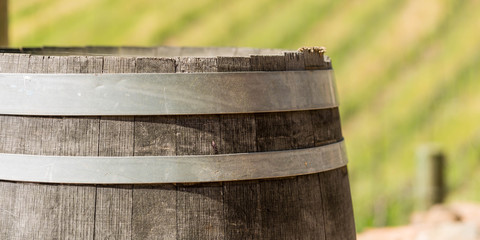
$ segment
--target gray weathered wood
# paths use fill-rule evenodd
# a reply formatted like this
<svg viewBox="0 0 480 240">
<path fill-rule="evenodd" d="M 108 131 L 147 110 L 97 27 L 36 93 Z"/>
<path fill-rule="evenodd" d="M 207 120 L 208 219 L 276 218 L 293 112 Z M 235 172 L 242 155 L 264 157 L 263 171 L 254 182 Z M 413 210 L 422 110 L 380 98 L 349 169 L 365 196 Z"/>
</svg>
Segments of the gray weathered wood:
<svg viewBox="0 0 480 240">
<path fill-rule="evenodd" d="M 202 115 L 198 116 L 184 116 L 177 119 L 176 126 L 177 138 L 176 151 L 177 155 L 209 155 L 216 154 L 213 144 L 220 142 L 219 125 L 219 117 L 214 115 Z"/>
<path fill-rule="evenodd" d="M 62 186 L 21 183 L 13 185 L 9 182 L 10 190 L 16 194 L 12 199 L 16 199 L 13 209 L 8 210 L 16 219 L 7 227 L 2 227 L 5 240 L 6 239 L 93 239 L 94 195 L 94 186 Z M 18 139 L 12 139 L 14 144 L 9 146 L 15 149 L 12 153 L 56 155 L 96 155 L 96 148 L 89 148 L 88 143 L 93 142 L 95 147 L 98 133 L 85 131 L 80 131 L 81 135 L 74 131 L 68 131 L 67 122 L 72 119 L 11 116 L 2 116 L 15 121 L 19 121 L 18 128 L 7 135 Z M 66 61 L 58 62 L 49 67 L 48 57 L 36 56 L 25 58 L 22 54 L 19 59 L 23 61 L 27 60 L 28 68 L 22 63 L 15 67 L 17 72 L 53 73 L 61 71 L 60 65 L 66 65 Z M 30 226 L 23 231 L 17 231 L 20 226 Z M 76 124 L 82 121 L 74 121 L 72 128 L 77 129 Z M 88 150 L 80 153 L 79 148 Z M 71 134 L 75 134 L 73 139 Z"/>
<path fill-rule="evenodd" d="M 55 227 L 56 233 L 43 239 L 93 239 L 94 229 L 95 203 L 95 186 L 81 186 L 67 185 L 59 187 L 52 185 L 48 185 L 52 192 L 56 190 L 55 199 L 45 200 L 57 208 L 58 215 L 54 218 L 56 222 L 51 223 Z M 51 139 L 49 145 L 56 147 L 50 155 L 85 156 L 95 156 L 99 153 L 97 149 L 98 143 L 98 118 L 89 118 L 70 117 L 66 118 L 50 118 L 53 127 L 46 127 L 43 142 L 47 139 Z M 54 60 L 53 66 L 49 66 L 51 62 L 47 57 L 43 57 L 43 72 L 64 73 L 95 73 L 97 68 L 103 64 L 92 61 L 82 69 L 77 69 L 64 58 L 59 60 L 57 65 Z M 48 149 L 47 145 L 42 145 L 42 149 Z M 47 211 L 50 209 L 47 204 Z"/>
<path fill-rule="evenodd" d="M 133 190 L 132 235 L 132 239 L 177 239 L 177 187 L 172 184 L 165 184 L 156 186 L 135 186 Z M 146 116 L 146 117 L 135 117 L 135 130 L 134 134 L 135 138 L 134 153 L 135 156 L 154 156 L 163 155 L 172 156 L 176 155 L 176 116 Z M 150 73 L 154 72 L 163 73 L 175 72 L 175 63 L 174 59 L 137 58 L 136 71 L 140 73 Z"/>
<path fill-rule="evenodd" d="M 140 116 L 135 118 L 135 156 L 176 156 L 176 116 Z"/>
<path fill-rule="evenodd" d="M 246 71 L 250 71 L 250 58 L 246 57 L 218 57 L 217 60 L 218 68 L 218 72 L 231 72 Z"/>
<path fill-rule="evenodd" d="M 300 48 L 301 52 L 303 52 L 305 61 L 305 69 L 308 70 L 328 69 L 331 68 L 331 60 L 327 59 L 324 53 L 325 53 L 325 48 L 319 47 L 313 47 L 311 48 Z"/>
<path fill-rule="evenodd" d="M 304 70 L 305 68 L 305 61 L 304 54 L 301 52 L 285 52 L 285 60 L 286 70 L 289 71 L 300 70 Z"/>
<path fill-rule="evenodd" d="M 323 218 L 323 211 L 315 207 L 322 203 L 319 184 L 317 180 L 310 175 L 278 180 L 261 181 L 260 186 L 261 197 L 260 202 L 262 213 L 262 238 L 269 239 L 324 239 L 322 235 L 324 231 Z M 257 143 L 259 151 L 269 151 L 312 147 L 314 143 L 313 128 L 311 116 L 311 112 L 305 112 L 272 113 L 264 114 L 256 114 L 256 123 Z"/>
<path fill-rule="evenodd" d="M 223 188 L 221 183 L 209 185 L 202 185 L 197 187 L 185 185 L 178 186 L 177 195 L 177 231 L 179 239 L 224 239 L 225 221 L 224 223 Z M 218 150 L 216 150 L 215 145 L 220 142 L 219 116 L 207 115 L 202 115 L 198 116 L 184 116 L 177 118 L 177 142 L 176 155 L 189 155 L 216 154 Z M 179 58 L 179 65 L 176 72 L 217 72 L 217 58 L 187 58 Z"/>
<path fill-rule="evenodd" d="M 187 73 L 200 72 L 217 72 L 217 58 L 209 57 L 210 58 L 200 57 L 181 57 L 178 61 L 178 65 L 176 73 L 177 72 Z"/>
<path fill-rule="evenodd" d="M 264 206 L 261 205 L 260 198 L 262 194 L 259 181 L 244 181 L 240 182 L 230 182 L 224 183 L 225 229 L 225 239 L 266 239 L 262 237 L 262 211 L 264 211 Z"/>
<path fill-rule="evenodd" d="M 339 112 L 338 108 L 333 108 L 331 109 L 326 109 L 322 111 L 312 111 L 311 114 L 313 125 L 315 144 L 315 146 L 320 146 L 334 142 L 342 139 L 342 133 L 341 129 Z"/>
<path fill-rule="evenodd" d="M 257 181 L 252 181 L 248 183 L 224 183 L 225 233 L 225 239 L 256 239 L 261 236 L 260 227 L 261 217 L 258 198 L 260 193 L 259 189 L 259 185 Z M 220 119 L 220 128 L 222 140 L 218 145 L 219 153 L 256 152 L 256 137 L 255 116 L 252 114 L 238 114 L 236 115 L 223 115 Z M 250 71 L 250 59 L 245 57 L 219 57 L 218 61 L 219 67 L 218 71 Z"/>
<path fill-rule="evenodd" d="M 27 73 L 41 73 L 46 72 L 48 68 L 45 66 L 44 65 L 44 56 L 35 55 L 31 55 L 29 59 L 29 63 L 27 71 Z"/>
<path fill-rule="evenodd" d="M 318 174 L 319 178 L 322 200 L 323 212 L 325 220 L 325 239 L 356 239 L 355 230 L 355 225 L 353 215 L 353 210 L 350 192 L 348 189 L 350 189 L 348 175 L 347 167 L 344 167 L 329 171 Z"/>
<path fill-rule="evenodd" d="M 290 118 L 286 118 L 283 113 L 262 113 L 260 114 L 255 114 L 256 122 L 256 134 L 257 150 L 261 152 L 268 151 L 275 151 L 282 150 L 291 149 L 294 144 L 293 144 L 291 136 L 293 126 Z"/>
<path fill-rule="evenodd" d="M 28 68 L 30 54 L 21 54 L 5 53 L 1 56 L 0 63 L 0 67 L 1 65 L 0 71 L 3 73 L 23 73 L 27 72 Z"/>
<path fill-rule="evenodd" d="M 163 185 L 143 186 L 135 186 L 133 194 L 132 232 L 132 239 L 166 239 L 164 240 L 179 239 L 177 236 L 177 187 L 172 184 L 161 184 Z"/>
<path fill-rule="evenodd" d="M 132 198 L 133 192 L 131 184 L 122 186 L 98 186 L 96 194 L 95 239 L 131 239 L 132 219 Z M 134 117 L 101 117 L 100 122 L 99 147 L 99 156 L 133 156 L 134 152 Z M 131 57 L 115 57 L 104 57 L 103 73 L 133 73 L 136 71 L 135 58 Z"/>
<path fill-rule="evenodd" d="M 164 58 L 142 57 L 136 59 L 136 72 L 139 73 L 174 73 L 175 71 L 175 59 L 171 58 Z"/>
<path fill-rule="evenodd" d="M 323 203 L 320 188 L 320 184 L 317 180 L 318 174 L 302 176 L 294 178 L 264 181 L 260 182 L 260 204 L 262 211 L 262 224 L 261 231 L 263 239 L 325 239 L 325 219 L 323 219 L 323 209 L 317 207 Z M 312 147 L 315 143 L 312 114 L 324 115 L 319 111 L 308 111 L 306 112 L 272 113 L 264 114 L 256 114 L 257 140 L 257 147 L 259 151 L 269 151 Z M 284 60 L 286 69 L 288 65 L 289 70 L 301 70 L 305 68 L 302 64 L 302 54 L 285 54 Z"/>
<path fill-rule="evenodd" d="M 262 218 L 262 239 L 330 239 L 323 236 L 325 230 L 323 216 L 323 209 L 320 209 L 322 202 L 318 180 L 310 175 L 296 177 L 278 180 L 263 181 L 260 183 Z"/>
<path fill-rule="evenodd" d="M 237 114 L 233 115 L 220 115 L 220 134 L 221 138 L 220 142 L 216 143 L 216 147 L 219 154 L 239 153 L 252 152 L 257 152 L 256 141 L 256 131 L 255 114 Z"/>
<path fill-rule="evenodd" d="M 203 184 L 196 186 L 179 186 L 177 192 L 177 221 L 178 239 L 224 239 L 225 219 L 224 220 L 223 192 L 222 183 L 214 183 L 210 184 Z"/>
<path fill-rule="evenodd" d="M 0 181 L 0 190 L 2 194 L 0 194 L 0 239 L 19 239 L 15 235 L 17 231 L 16 220 L 18 218 L 18 214 L 15 210 L 15 203 L 17 202 L 15 197 L 17 193 L 19 186 L 17 183 L 10 182 Z M 5 148 L 1 149 L 5 151 Z"/>
<path fill-rule="evenodd" d="M 99 156 L 133 156 L 134 130 L 133 117 L 101 117 L 100 124 Z"/>
<path fill-rule="evenodd" d="M 20 213 L 21 213 L 16 205 L 25 201 L 25 199 L 17 199 L 18 193 L 20 191 L 21 185 L 4 181 L 0 181 L 0 189 L 2 193 L 0 196 L 0 239 L 21 239 L 21 228 L 19 232 L 17 222 L 22 221 Z M 24 150 L 25 119 L 14 116 L 6 116 L 2 115 L 0 118 L 0 150 L 5 153 L 22 154 Z M 19 55 L 15 56 L 14 54 L 3 54 L 0 58 L 0 72 L 24 72 L 28 67 L 28 55 L 21 55 L 27 57 L 26 65 L 23 58 L 21 64 L 19 61 Z"/>
<path fill-rule="evenodd" d="M 132 196 L 132 185 L 123 185 L 121 186 L 98 186 L 97 189 L 96 203 L 95 220 L 95 239 L 131 239 Z"/>
<path fill-rule="evenodd" d="M 285 59 L 284 55 L 251 55 L 250 58 L 251 70 L 254 71 L 285 71 L 286 67 L 285 63 Z"/>
<path fill-rule="evenodd" d="M 0 195 L 0 239 L 50 238 L 55 239 L 288 239 L 354 239 L 355 233 L 346 168 L 316 174 L 280 179 L 200 184 L 181 184 L 99 186 L 53 185 L 0 182 L 0 190 L 7 193 Z M 185 116 L 99 117 L 29 117 L 0 115 L 0 152 L 84 156 L 135 156 L 221 154 L 296 149 L 322 145 L 342 140 L 338 108 L 319 110 L 276 113 Z M 304 52 L 287 52 L 280 55 L 241 57 L 193 57 L 161 58 L 149 57 L 164 51 L 195 52 L 203 54 L 218 54 L 232 49 L 149 48 L 49 48 L 27 49 L 21 51 L 69 51 L 81 53 L 91 52 L 132 53 L 137 57 L 65 56 L 32 56 L 25 54 L 0 53 L 0 71 L 8 72 L 83 73 L 161 72 L 276 71 L 330 68 L 319 52 L 309 56 Z M 32 225 L 28 230 L 17 231 L 19 225 Z M 245 49 L 233 49 L 237 53 L 246 54 Z"/>
<path fill-rule="evenodd" d="M 224 194 L 225 234 L 225 239 L 259 239 L 261 236 L 261 208 L 259 204 L 260 186 L 258 181 L 249 181 L 247 182 L 225 182 L 223 188 Z M 257 152 L 256 139 L 256 126 L 254 114 L 236 114 L 234 115 L 220 115 L 220 131 L 221 141 L 216 146 L 220 154 L 248 152 Z M 218 72 L 227 71 L 250 71 L 250 59 L 247 57 L 218 57 Z"/>
</svg>

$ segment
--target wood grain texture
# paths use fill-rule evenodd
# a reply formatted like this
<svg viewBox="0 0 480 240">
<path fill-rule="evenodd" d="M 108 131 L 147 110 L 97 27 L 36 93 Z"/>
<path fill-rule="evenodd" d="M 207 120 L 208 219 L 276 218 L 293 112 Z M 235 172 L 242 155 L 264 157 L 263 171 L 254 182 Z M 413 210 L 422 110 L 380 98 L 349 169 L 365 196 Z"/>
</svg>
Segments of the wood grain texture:
<svg viewBox="0 0 480 240">
<path fill-rule="evenodd" d="M 338 108 L 334 108 L 330 109 L 326 109 L 321 111 L 311 111 L 311 116 L 313 127 L 315 146 L 321 146 L 326 144 L 333 143 L 342 139 L 343 139 L 342 134 L 340 121 L 340 117 Z"/>
<path fill-rule="evenodd" d="M 171 58 L 165 58 L 143 57 L 138 57 L 136 60 L 136 72 L 139 73 L 174 73 L 175 71 L 175 63 L 176 65 L 175 59 Z"/>
<path fill-rule="evenodd" d="M 239 153 L 252 152 L 257 152 L 256 139 L 256 129 L 255 114 L 236 114 L 234 115 L 220 115 L 220 133 L 221 139 L 216 145 L 219 154 Z"/>
<path fill-rule="evenodd" d="M 0 61 L 0 71 L 3 73 L 23 73 L 27 71 L 28 69 L 29 59 L 30 55 L 28 54 L 19 54 L 9 53 L 5 53 L 1 56 Z"/>
<path fill-rule="evenodd" d="M 178 66 L 176 72 L 184 73 L 205 72 L 217 72 L 217 58 L 193 57 L 180 57 L 177 61 Z"/>
<path fill-rule="evenodd" d="M 47 236 L 43 239 L 93 239 L 94 229 L 95 195 L 95 186 L 73 186 L 66 185 L 62 186 L 48 185 L 49 190 L 55 192 L 54 199 L 47 199 L 44 201 L 56 207 L 58 214 L 54 214 L 53 221 L 49 225 L 55 226 L 56 232 L 50 236 Z M 50 124 L 43 129 L 42 149 L 45 149 L 45 154 L 53 155 L 84 156 L 94 156 L 98 154 L 98 118 L 78 118 L 73 117 L 63 118 L 59 118 L 51 117 L 46 122 Z M 48 57 L 43 57 L 43 73 L 51 72 L 56 73 L 66 72 L 79 73 L 94 73 L 102 63 L 93 62 L 81 69 L 75 68 L 75 64 L 69 64 L 68 61 L 71 57 L 58 60 L 58 66 L 54 60 L 51 67 Z M 47 206 L 47 211 L 52 207 Z M 53 214 L 47 212 L 47 216 Z M 89 58 L 84 60 L 88 62 Z"/>
<path fill-rule="evenodd" d="M 133 192 L 132 234 L 133 239 L 177 239 L 177 218 L 176 209 L 177 199 L 176 187 L 172 184 L 165 184 L 157 186 L 135 186 Z M 176 151 L 176 138 L 175 129 L 176 117 L 171 117 L 156 116 L 152 117 L 137 117 L 135 121 L 135 156 L 175 155 Z"/>
<path fill-rule="evenodd" d="M 0 151 L 3 153 L 18 154 L 23 153 L 25 145 L 24 133 L 25 127 L 25 119 L 14 116 L 0 115 Z"/>
<path fill-rule="evenodd" d="M 319 208 L 322 204 L 322 198 L 318 180 L 316 174 L 276 180 L 264 181 L 260 181 L 260 189 L 261 195 L 260 204 L 262 211 L 262 225 L 261 230 L 263 239 L 329 239 L 324 237 L 325 228 L 323 217 L 323 209 Z"/>
<path fill-rule="evenodd" d="M 25 222 L 21 218 L 21 211 L 15 206 L 25 200 L 17 198 L 21 185 L 4 181 L 0 181 L 0 190 L 2 190 L 2 194 L 0 194 L 0 235 L 1 239 L 12 239 L 16 240 L 21 238 L 20 234 L 22 231 L 21 226 L 18 225 L 19 222 Z M 22 154 L 24 150 L 25 138 L 25 119 L 12 116 L 8 116 L 2 115 L 0 118 L 0 148 L 2 152 L 16 154 Z M 24 72 L 28 67 L 28 55 L 4 54 L 0 56 L 0 70 L 3 72 L 15 72 L 13 73 Z M 26 64 L 24 61 L 26 56 Z"/>
<path fill-rule="evenodd" d="M 353 215 L 353 211 L 348 175 L 347 167 L 343 167 L 341 168 L 325 172 L 319 174 L 319 179 L 323 203 L 323 212 L 325 220 L 325 233 L 326 239 L 356 239 L 355 230 L 355 225 Z"/>
<path fill-rule="evenodd" d="M 96 193 L 95 232 L 95 239 L 131 239 L 132 233 L 132 211 L 133 185 L 124 185 L 122 186 L 98 186 Z M 134 152 L 134 117 L 129 116 L 127 117 L 100 117 L 99 152 L 99 156 L 133 156 Z M 104 57 L 103 73 L 133 73 L 136 71 L 135 58 L 131 57 Z"/>
<path fill-rule="evenodd" d="M 223 202 L 224 206 L 225 228 L 224 238 L 233 240 L 240 239 L 259 239 L 261 236 L 261 208 L 259 199 L 260 193 L 260 186 L 258 181 L 250 181 L 248 182 L 226 182 L 223 186 L 224 197 Z M 220 154 L 248 152 L 257 152 L 256 137 L 256 123 L 254 114 L 235 114 L 233 115 L 220 115 L 220 133 L 221 139 L 217 147 Z M 249 57 L 218 57 L 218 72 L 227 71 L 233 72 L 244 71 L 248 71 L 251 69 Z"/>
<path fill-rule="evenodd" d="M 0 239 L 20 239 L 19 232 L 23 231 L 17 223 L 22 220 L 20 218 L 20 213 L 15 205 L 22 201 L 22 199 L 17 199 L 18 193 L 21 186 L 19 184 L 2 181 L 0 181 L 0 189 L 2 194 L 0 194 Z M 0 118 L 0 148 L 2 152 L 17 154 L 22 154 L 24 150 L 24 126 L 25 122 L 23 118 L 2 115 Z M 27 57 L 26 65 L 23 60 L 21 65 L 18 61 L 20 56 L 12 54 L 4 54 L 0 56 L 0 70 L 3 72 L 24 72 L 28 66 L 28 55 L 22 55 L 22 58 Z"/>
<path fill-rule="evenodd" d="M 135 134 L 134 132 L 135 140 L 135 156 L 176 156 L 176 137 L 177 139 L 176 130 L 176 124 L 177 120 L 176 116 L 140 116 L 135 118 Z"/>
<path fill-rule="evenodd" d="M 250 66 L 250 58 L 248 57 L 217 57 L 218 72 L 233 72 L 246 71 L 250 71 L 251 67 Z"/>
<path fill-rule="evenodd" d="M 286 52 L 284 53 L 285 57 L 285 62 L 287 72 L 288 71 L 301 70 L 305 70 L 305 60 L 304 53 L 300 52 Z"/>
<path fill-rule="evenodd" d="M 223 188 L 221 183 L 213 184 L 195 186 L 181 185 L 177 187 L 177 238 L 182 239 L 224 239 L 225 222 L 223 200 Z M 220 142 L 219 115 L 199 115 L 197 116 L 183 116 L 177 118 L 177 142 L 176 155 L 203 155 L 216 154 L 217 152 L 215 145 Z M 217 72 L 217 58 L 181 58 L 177 72 Z"/>
<path fill-rule="evenodd" d="M 163 239 L 167 240 L 174 239 L 178 239 L 177 234 L 177 187 L 172 184 L 161 184 L 163 185 L 141 186 L 135 186 L 134 189 L 133 198 L 132 235 L 132 239 Z"/>
<path fill-rule="evenodd" d="M 225 239 L 224 235 L 225 223 L 223 200 L 223 189 L 221 183 L 213 183 L 211 184 L 201 184 L 197 186 L 179 186 L 177 190 L 177 227 L 178 239 Z"/>
<path fill-rule="evenodd" d="M 305 67 L 306 70 L 311 70 L 330 69 L 331 67 L 331 63 L 328 58 L 327 60 L 325 57 L 324 52 L 311 49 L 312 50 L 304 51 Z"/>
<path fill-rule="evenodd" d="M 177 239 L 177 187 L 172 184 L 161 184 L 163 185 L 145 186 L 134 186 L 133 192 L 132 233 L 132 239 L 163 239 L 168 240 Z M 134 156 L 157 156 L 159 155 L 172 156 L 176 155 L 177 138 L 176 129 L 177 116 L 147 116 L 143 117 L 135 117 L 135 131 Z M 137 59 L 136 67 L 137 72 L 150 73 L 154 72 L 163 73 L 175 72 L 176 63 L 174 59 L 161 60 L 149 58 Z"/>
<path fill-rule="evenodd" d="M 277 180 L 268 180 L 260 182 L 260 200 L 262 225 L 261 226 L 262 238 L 267 239 L 323 239 L 324 228 L 322 211 L 316 207 L 322 203 L 320 192 L 319 183 L 313 175 L 306 175 L 293 178 L 289 178 Z M 300 111 L 298 112 L 274 113 L 256 114 L 256 121 L 257 147 L 259 151 L 269 151 L 306 148 L 314 146 L 314 141 L 313 126 L 311 116 L 311 111 Z M 290 61 L 285 59 L 285 63 Z"/>
<path fill-rule="evenodd" d="M 176 131 L 177 135 L 176 152 L 177 155 L 210 155 L 217 154 L 213 143 L 220 143 L 219 116 L 211 115 L 203 115 L 195 116 L 184 116 L 177 118 L 176 127 L 177 125 Z"/>
<path fill-rule="evenodd" d="M 316 174 L 287 178 L 217 183 L 98 186 L 88 186 L 16 183 L 0 181 L 0 188 L 5 194 L 0 195 L 0 239 L 28 239 L 35 238 L 58 239 L 323 239 L 355 239 L 355 232 L 346 168 Z M 81 156 L 134 156 L 223 154 L 297 149 L 319 146 L 341 140 L 342 136 L 338 108 L 295 112 L 188 116 L 84 117 L 46 117 L 0 116 L 0 152 Z M 328 68 L 322 56 L 296 52 L 286 52 L 281 55 L 256 55 L 248 57 L 190 57 L 162 58 L 150 57 L 163 51 L 196 52 L 203 54 L 219 53 L 225 50 L 177 48 L 127 48 L 109 47 L 102 49 L 88 48 L 38 48 L 30 51 L 75 51 L 82 54 L 91 51 L 107 51 L 113 54 L 123 53 L 136 55 L 135 57 L 99 56 L 42 56 L 23 54 L 0 53 L 0 72 L 87 73 L 213 72 L 222 71 L 278 71 Z M 20 226 L 33 226 L 20 232 Z M 232 49 L 238 54 L 246 49 Z"/>
<path fill-rule="evenodd" d="M 267 239 L 262 237 L 263 232 L 262 225 L 263 222 L 262 217 L 262 213 L 265 209 L 261 202 L 261 195 L 264 194 L 261 190 L 259 181 L 242 181 L 240 182 L 228 182 L 224 183 L 224 203 L 225 225 L 225 239 Z"/>
<path fill-rule="evenodd" d="M 344 238 L 325 238 L 325 224 L 332 220 L 324 218 L 324 210 L 320 207 L 324 200 L 322 195 L 322 191 L 318 177 L 319 174 L 313 174 L 297 177 L 296 181 L 298 193 L 296 201 L 297 201 L 297 211 L 294 217 L 298 219 L 302 224 L 297 225 L 296 235 L 297 233 L 297 239 L 317 239 L 321 240 L 342 239 Z M 342 225 L 343 223 L 337 221 L 336 225 Z M 349 231 L 346 227 L 344 231 Z"/>
<path fill-rule="evenodd" d="M 62 191 L 62 195 L 66 200 L 64 206 L 64 211 L 66 214 L 61 215 L 60 222 L 56 224 L 62 226 L 59 238 L 70 239 L 93 239 L 94 235 L 95 201 L 95 186 L 62 186 L 65 190 Z M 95 117 L 89 117 L 85 118 L 79 117 L 67 117 L 62 119 L 63 121 L 61 131 L 63 135 L 59 140 L 61 143 L 60 151 L 54 155 L 79 156 L 94 156 L 98 155 L 99 118 Z M 67 57 L 66 64 L 64 59 L 58 59 L 58 66 L 54 60 L 52 68 L 48 58 L 44 57 L 44 62 L 49 63 L 44 68 L 47 72 L 64 73 L 62 72 L 73 73 L 98 73 L 103 64 L 103 59 L 98 57 L 82 57 L 82 68 L 78 68 L 76 64 L 72 64 L 70 60 L 79 60 L 81 57 Z M 69 227 L 74 229 L 69 231 Z"/>
<path fill-rule="evenodd" d="M 132 217 L 132 185 L 125 185 L 123 186 L 98 186 L 97 191 L 95 219 L 95 239 L 131 239 Z M 100 121 L 99 156 L 133 156 L 133 117 L 102 117 Z"/>
<path fill-rule="evenodd" d="M 94 186 L 60 186 L 44 184 L 12 183 L 0 182 L 10 187 L 10 192 L 16 194 L 10 199 L 15 199 L 14 205 L 10 204 L 7 211 L 16 218 L 6 227 L 2 226 L 4 239 L 93 239 L 94 193 Z M 78 129 L 67 119 L 56 117 L 43 118 L 39 117 L 2 116 L 7 124 L 11 120 L 18 122 L 18 124 L 9 123 L 19 128 L 14 128 L 12 132 L 7 133 L 7 145 L 3 144 L 3 152 L 49 155 L 97 155 L 96 148 L 90 149 L 88 143 L 93 142 L 96 147 L 95 140 L 98 135 L 95 131 L 91 132 L 87 131 L 72 137 L 76 132 L 67 131 L 69 124 L 74 129 Z M 20 64 L 16 67 L 15 72 L 56 73 L 64 69 L 69 70 L 66 61 L 51 61 L 48 57 L 38 56 L 31 56 L 25 59 L 26 55 L 22 55 L 17 58 L 23 61 L 27 60 L 28 65 Z M 21 226 L 30 226 L 20 232 Z M 75 125 L 81 121 L 73 121 Z M 78 149 L 88 149 L 82 152 Z M 75 145 L 80 147 L 71 147 Z"/>
<path fill-rule="evenodd" d="M 291 134 L 293 130 L 293 125 L 290 117 L 285 117 L 283 113 L 262 113 L 258 114 L 255 114 L 256 124 L 256 134 L 257 150 L 261 152 L 268 151 L 275 151 L 291 149 L 294 145 Z"/>
<path fill-rule="evenodd" d="M 0 190 L 2 194 L 0 194 L 0 239 L 20 239 L 15 235 L 18 230 L 17 225 L 18 214 L 15 210 L 15 204 L 17 201 L 15 197 L 17 193 L 19 187 L 17 183 L 2 181 L 0 181 Z"/>
<path fill-rule="evenodd" d="M 285 63 L 285 59 L 284 55 L 251 55 L 250 58 L 251 70 L 254 71 L 285 71 L 286 67 Z"/>
</svg>

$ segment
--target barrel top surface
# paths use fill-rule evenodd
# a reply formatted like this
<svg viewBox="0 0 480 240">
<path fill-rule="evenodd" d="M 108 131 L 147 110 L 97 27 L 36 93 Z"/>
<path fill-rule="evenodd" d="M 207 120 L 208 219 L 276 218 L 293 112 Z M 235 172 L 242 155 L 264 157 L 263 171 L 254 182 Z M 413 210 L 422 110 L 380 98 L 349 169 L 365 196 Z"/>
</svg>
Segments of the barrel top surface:
<svg viewBox="0 0 480 240">
<path fill-rule="evenodd" d="M 179 47 L 171 46 L 149 47 L 109 47 L 94 46 L 90 47 L 43 47 L 21 48 L 6 48 L 0 49 L 0 52 L 9 53 L 22 53 L 38 55 L 63 56 L 75 55 L 92 56 L 140 56 L 163 57 L 206 57 L 229 56 L 243 56 L 247 57 L 250 55 L 264 55 L 281 54 L 288 50 L 278 49 L 264 49 L 256 48 L 234 47 Z"/>
</svg>

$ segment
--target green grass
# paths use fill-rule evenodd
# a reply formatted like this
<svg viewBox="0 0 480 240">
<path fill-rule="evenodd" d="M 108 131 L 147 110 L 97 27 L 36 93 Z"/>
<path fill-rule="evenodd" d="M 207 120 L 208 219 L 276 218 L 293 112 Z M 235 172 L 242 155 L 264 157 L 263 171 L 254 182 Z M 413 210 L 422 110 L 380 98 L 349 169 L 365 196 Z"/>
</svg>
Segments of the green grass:
<svg viewBox="0 0 480 240">
<path fill-rule="evenodd" d="M 74 45 L 146 45 L 237 46 L 295 49 L 307 45 L 325 45 L 333 61 L 340 95 L 342 123 L 350 160 L 350 176 L 357 226 L 359 231 L 372 226 L 405 224 L 414 208 L 415 166 L 415 151 L 422 144 L 432 142 L 440 144 L 448 156 L 447 181 L 449 189 L 448 201 L 480 201 L 480 117 L 480 53 L 480 20 L 477 16 L 480 11 L 480 2 L 473 0 L 430 0 L 418 1 L 370 0 L 366 1 L 262 0 L 229 1 L 224 0 L 170 1 L 139 0 L 134 2 L 125 0 L 107 0 L 71 2 L 56 0 L 10 1 L 11 46 Z"/>
</svg>

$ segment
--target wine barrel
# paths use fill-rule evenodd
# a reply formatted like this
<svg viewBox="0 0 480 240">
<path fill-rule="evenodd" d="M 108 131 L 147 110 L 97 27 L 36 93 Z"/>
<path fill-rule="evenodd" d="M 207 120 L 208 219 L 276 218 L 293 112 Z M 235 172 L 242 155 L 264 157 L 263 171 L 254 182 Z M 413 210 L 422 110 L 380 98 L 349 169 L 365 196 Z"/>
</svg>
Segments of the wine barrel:
<svg viewBox="0 0 480 240">
<path fill-rule="evenodd" d="M 302 49 L 298 51 L 241 48 L 137 47 L 91 47 L 65 48 L 45 47 L 0 50 L 0 227 L 0 239 L 324 239 L 356 239 L 346 160 L 331 65 L 321 48 Z"/>
</svg>

